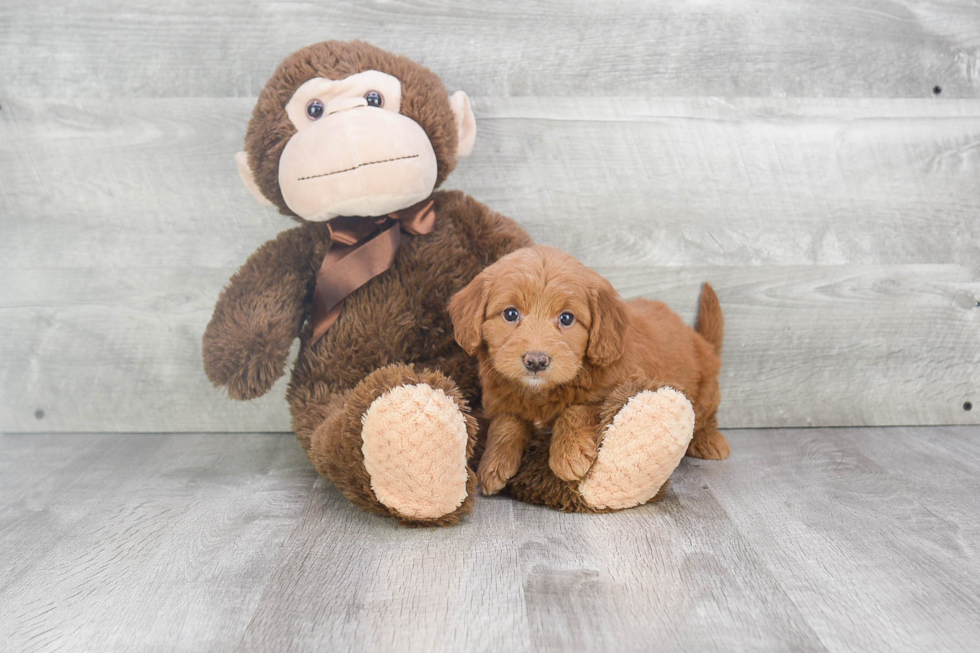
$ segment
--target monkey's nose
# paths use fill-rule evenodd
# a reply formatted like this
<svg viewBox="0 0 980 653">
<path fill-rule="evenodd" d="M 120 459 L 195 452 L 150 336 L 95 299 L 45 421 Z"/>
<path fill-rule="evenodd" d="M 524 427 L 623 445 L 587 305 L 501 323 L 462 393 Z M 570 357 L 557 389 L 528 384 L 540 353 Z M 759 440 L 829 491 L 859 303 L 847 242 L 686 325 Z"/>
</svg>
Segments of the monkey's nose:
<svg viewBox="0 0 980 653">
<path fill-rule="evenodd" d="M 327 115 L 354 108 L 365 106 L 368 106 L 365 97 L 340 97 L 329 101 L 325 107 L 325 111 Z"/>
<path fill-rule="evenodd" d="M 545 369 L 550 365 L 550 358 L 547 354 L 540 352 L 529 352 L 523 356 L 523 361 L 525 368 L 529 371 L 536 373 Z"/>
</svg>

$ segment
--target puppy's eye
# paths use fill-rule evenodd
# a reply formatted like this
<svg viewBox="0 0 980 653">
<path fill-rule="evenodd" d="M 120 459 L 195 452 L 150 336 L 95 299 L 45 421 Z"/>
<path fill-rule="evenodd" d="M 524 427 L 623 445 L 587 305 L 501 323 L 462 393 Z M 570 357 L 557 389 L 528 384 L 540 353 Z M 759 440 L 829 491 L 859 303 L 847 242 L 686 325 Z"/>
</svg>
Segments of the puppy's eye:
<svg viewBox="0 0 980 653">
<path fill-rule="evenodd" d="M 515 322 L 519 319 L 520 315 L 519 311 L 514 308 L 508 308 L 503 311 L 503 316 L 506 321 L 511 322 Z"/>
<path fill-rule="evenodd" d="M 568 312 L 563 312 L 559 317 L 559 323 L 563 326 L 568 327 L 572 325 L 575 321 L 574 315 Z"/>
<path fill-rule="evenodd" d="M 383 97 L 378 91 L 372 90 L 363 95 L 368 105 L 369 106 L 379 108 L 383 106 Z"/>
<path fill-rule="evenodd" d="M 306 110 L 308 117 L 312 120 L 318 120 L 324 113 L 324 106 L 321 101 L 314 99 L 307 104 Z"/>
</svg>

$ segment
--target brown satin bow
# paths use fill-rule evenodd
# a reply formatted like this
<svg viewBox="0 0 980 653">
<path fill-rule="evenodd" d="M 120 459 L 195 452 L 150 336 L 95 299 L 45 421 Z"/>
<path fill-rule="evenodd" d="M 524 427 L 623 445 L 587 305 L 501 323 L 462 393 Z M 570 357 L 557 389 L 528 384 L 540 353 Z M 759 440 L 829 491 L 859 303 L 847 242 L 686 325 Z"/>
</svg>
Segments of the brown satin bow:
<svg viewBox="0 0 980 653">
<path fill-rule="evenodd" d="M 312 345 L 320 339 L 338 318 L 345 298 L 355 290 L 392 266 L 399 246 L 401 230 L 417 236 L 431 233 L 435 226 L 434 200 L 429 199 L 390 214 L 374 218 L 351 216 L 340 216 L 327 221 L 332 243 L 322 262 L 317 276 L 314 294 Z"/>
</svg>

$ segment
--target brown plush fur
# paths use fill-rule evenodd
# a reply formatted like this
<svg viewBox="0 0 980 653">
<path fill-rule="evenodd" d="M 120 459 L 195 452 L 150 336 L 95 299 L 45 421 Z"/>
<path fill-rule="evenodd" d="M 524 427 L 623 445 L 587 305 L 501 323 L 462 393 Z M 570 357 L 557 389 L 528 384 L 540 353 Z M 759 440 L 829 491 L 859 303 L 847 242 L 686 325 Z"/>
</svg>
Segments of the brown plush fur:
<svg viewBox="0 0 980 653">
<path fill-rule="evenodd" d="M 443 391 L 465 412 L 468 436 L 467 458 L 472 457 L 477 435 L 477 421 L 467 412 L 468 404 L 454 383 L 439 371 L 419 371 L 410 365 L 391 365 L 374 371 L 352 390 L 341 394 L 335 400 L 336 410 L 316 427 L 307 443 L 309 458 L 319 472 L 332 480 L 343 493 L 368 511 L 398 519 L 405 525 L 439 526 L 459 523 L 460 519 L 471 512 L 476 485 L 476 475 L 468 469 L 467 498 L 454 512 L 435 519 L 419 520 L 403 517 L 377 500 L 371 488 L 370 477 L 365 467 L 361 450 L 361 418 L 373 401 L 386 392 L 400 385 L 424 383 Z"/>
<path fill-rule="evenodd" d="M 227 387 L 230 397 L 247 400 L 265 394 L 284 372 L 292 339 L 300 337 L 300 350 L 287 391 L 295 432 L 319 471 L 362 508 L 383 514 L 392 512 L 374 499 L 360 451 L 360 416 L 370 403 L 357 402 L 358 409 L 352 410 L 351 397 L 370 396 L 372 400 L 391 387 L 393 378 L 402 378 L 405 383 L 423 382 L 443 390 L 461 406 L 479 402 L 479 382 L 475 362 L 455 345 L 446 306 L 450 297 L 485 266 L 507 252 L 529 244 L 528 236 L 513 222 L 457 191 L 435 193 L 437 225 L 433 234 L 415 237 L 404 233 L 394 266 L 346 298 L 341 316 L 322 339 L 310 347 L 312 296 L 317 269 L 331 242 L 325 225 L 310 223 L 285 232 L 254 253 L 221 295 L 204 338 L 204 368 L 214 384 Z M 441 525 L 455 522 L 472 505 L 468 499 L 462 511 L 430 523 Z M 419 370 L 437 370 L 436 376 L 404 372 L 412 363 Z M 468 423 L 471 438 L 475 436 L 475 423 Z"/>
<path fill-rule="evenodd" d="M 314 465 L 356 504 L 369 511 L 392 516 L 406 524 L 441 525 L 455 523 L 471 509 L 475 480 L 469 473 L 468 497 L 454 513 L 432 520 L 411 520 L 382 505 L 372 492 L 361 449 L 360 419 L 372 400 L 398 384 L 426 383 L 445 392 L 463 410 L 470 439 L 468 453 L 472 454 L 477 427 L 466 406 L 480 403 L 476 363 L 455 344 L 446 307 L 451 296 L 485 267 L 505 254 L 532 243 L 517 224 L 458 191 L 433 193 L 437 218 L 434 232 L 424 236 L 403 235 L 394 265 L 346 298 L 340 317 L 323 338 L 311 346 L 312 295 L 319 266 L 332 241 L 325 223 L 303 223 L 260 247 L 234 276 L 220 296 L 203 339 L 204 368 L 210 380 L 236 399 L 250 399 L 265 394 L 285 371 L 292 341 L 299 336 L 300 348 L 287 393 L 295 431 Z M 283 108 L 298 86 L 312 77 L 338 78 L 369 69 L 390 73 L 402 81 L 401 112 L 422 125 L 437 155 L 439 182 L 454 168 L 458 134 L 442 81 L 424 67 L 363 43 L 327 42 L 305 48 L 286 59 L 262 91 L 246 136 L 246 150 L 259 187 L 285 214 L 291 215 L 278 188 L 278 163 L 283 148 L 294 131 Z"/>
<path fill-rule="evenodd" d="M 531 247 L 508 255 L 477 276 L 449 305 L 459 344 L 479 356 L 484 412 L 492 423 L 479 472 L 480 486 L 490 493 L 499 490 L 522 466 L 526 473 L 511 482 L 531 493 L 548 494 L 541 500 L 565 509 L 580 509 L 579 500 L 569 499 L 569 487 L 554 481 L 577 482 L 595 462 L 601 433 L 628 398 L 642 390 L 668 385 L 687 394 L 695 409 L 695 435 L 687 453 L 704 458 L 725 458 L 729 452 L 728 443 L 717 429 L 715 415 L 720 398 L 717 380 L 724 323 L 716 295 L 708 284 L 704 285 L 697 333 L 662 303 L 641 299 L 623 303 L 609 282 L 565 253 L 546 247 Z M 527 445 L 538 473 L 543 473 L 541 447 L 548 446 L 548 466 L 554 478 L 541 485 L 529 479 Z M 548 368 L 539 372 L 528 371 L 523 362 L 527 352 L 542 352 L 551 359 Z M 553 428 L 550 444 L 531 443 L 536 429 Z M 521 318 L 510 323 L 502 314 L 508 308 L 517 308 Z M 563 312 L 574 314 L 574 322 L 566 327 L 557 321 Z"/>
</svg>

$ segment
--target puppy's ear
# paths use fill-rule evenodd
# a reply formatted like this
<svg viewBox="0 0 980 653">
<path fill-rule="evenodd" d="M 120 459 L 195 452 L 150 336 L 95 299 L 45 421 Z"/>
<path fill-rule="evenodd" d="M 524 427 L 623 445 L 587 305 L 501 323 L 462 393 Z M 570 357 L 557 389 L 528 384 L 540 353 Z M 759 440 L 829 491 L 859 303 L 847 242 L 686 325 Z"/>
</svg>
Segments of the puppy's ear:
<svg viewBox="0 0 980 653">
<path fill-rule="evenodd" d="M 628 317 L 626 305 L 612 286 L 605 278 L 598 277 L 591 290 L 590 302 L 591 324 L 586 354 L 588 358 L 594 365 L 601 366 L 611 364 L 621 357 L 625 339 Z"/>
<path fill-rule="evenodd" d="M 478 275 L 463 289 L 453 296 L 448 307 L 449 313 L 453 323 L 456 342 L 470 355 L 474 354 L 482 342 L 482 325 L 484 321 L 487 303 L 486 288 L 486 270 Z"/>
</svg>

